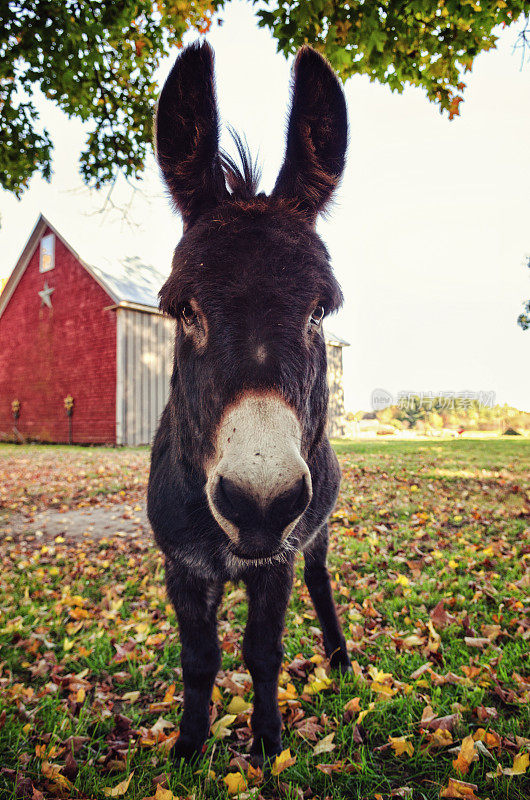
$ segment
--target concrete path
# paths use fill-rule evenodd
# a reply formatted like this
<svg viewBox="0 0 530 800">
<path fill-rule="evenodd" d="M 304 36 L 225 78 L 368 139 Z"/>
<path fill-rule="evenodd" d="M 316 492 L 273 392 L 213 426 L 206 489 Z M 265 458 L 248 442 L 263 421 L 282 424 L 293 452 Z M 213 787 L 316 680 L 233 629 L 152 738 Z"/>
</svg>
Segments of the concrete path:
<svg viewBox="0 0 530 800">
<path fill-rule="evenodd" d="M 125 504 L 118 505 L 101 505 L 64 511 L 50 509 L 35 513 L 30 517 L 17 512 L 4 519 L 0 519 L 0 533 L 4 536 L 12 536 L 14 540 L 24 539 L 44 542 L 53 540 L 59 535 L 68 540 L 87 538 L 110 538 L 115 536 L 131 538 L 152 538 L 152 533 L 146 515 L 145 504 L 141 504 L 141 509 Z"/>
</svg>

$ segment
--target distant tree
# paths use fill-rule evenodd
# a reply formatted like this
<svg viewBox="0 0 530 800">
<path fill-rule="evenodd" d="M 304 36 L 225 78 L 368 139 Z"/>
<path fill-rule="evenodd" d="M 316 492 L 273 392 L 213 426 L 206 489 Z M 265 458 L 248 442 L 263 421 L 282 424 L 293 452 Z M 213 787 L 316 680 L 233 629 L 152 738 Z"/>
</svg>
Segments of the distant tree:
<svg viewBox="0 0 530 800">
<path fill-rule="evenodd" d="M 523 303 L 523 307 L 524 311 L 519 316 L 517 321 L 523 330 L 527 330 L 530 326 L 530 300 Z M 526 260 L 526 265 L 530 270 L 530 256 L 528 256 Z"/>
<path fill-rule="evenodd" d="M 38 89 L 71 117 L 77 117 L 91 125 L 86 146 L 79 159 L 83 181 L 98 187 L 113 180 L 119 172 L 131 178 L 140 176 L 151 140 L 152 114 L 158 90 L 154 75 L 162 57 L 181 44 L 183 34 L 191 28 L 206 34 L 215 16 L 230 0 L 0 0 L 0 186 L 20 196 L 35 171 L 47 179 L 51 177 L 52 143 L 50 133 L 40 125 L 35 100 Z M 517 41 L 524 49 L 529 41 L 528 18 L 529 0 L 499 0 L 492 2 L 439 0 L 431 3 L 421 0 L 371 2 L 364 0 L 248 0 L 255 4 L 259 25 L 269 28 L 285 56 L 307 42 L 326 55 L 342 79 L 361 72 L 399 92 L 408 84 L 419 86 L 451 118 L 458 114 L 465 84 L 462 76 L 470 70 L 477 55 L 496 46 L 495 26 L 509 26 L 525 13 L 525 23 Z"/>
<path fill-rule="evenodd" d="M 399 406 L 399 413 L 398 417 L 402 422 L 406 422 L 410 428 L 416 427 L 417 423 L 425 418 L 427 412 L 424 406 L 422 399 L 418 396 L 413 396 L 409 396 L 404 404 Z"/>
</svg>

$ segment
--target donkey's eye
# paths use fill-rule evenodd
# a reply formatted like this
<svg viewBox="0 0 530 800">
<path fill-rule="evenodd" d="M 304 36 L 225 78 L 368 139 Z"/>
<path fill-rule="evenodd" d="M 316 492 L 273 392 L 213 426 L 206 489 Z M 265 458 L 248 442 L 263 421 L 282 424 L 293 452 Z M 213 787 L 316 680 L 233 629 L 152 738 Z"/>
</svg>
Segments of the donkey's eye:
<svg viewBox="0 0 530 800">
<path fill-rule="evenodd" d="M 318 305 L 313 311 L 310 318 L 310 323 L 316 327 L 320 327 L 325 314 L 325 310 L 322 305 Z"/>
<path fill-rule="evenodd" d="M 181 308 L 180 314 L 182 319 L 187 326 L 192 326 L 196 321 L 197 315 L 190 303 L 184 303 Z"/>
</svg>

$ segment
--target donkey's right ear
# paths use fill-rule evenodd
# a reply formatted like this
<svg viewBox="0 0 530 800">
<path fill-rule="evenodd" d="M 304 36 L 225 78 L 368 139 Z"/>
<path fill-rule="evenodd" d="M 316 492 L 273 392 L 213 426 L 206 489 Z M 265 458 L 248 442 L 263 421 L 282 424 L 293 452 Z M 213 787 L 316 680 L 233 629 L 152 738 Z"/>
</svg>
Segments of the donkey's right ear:
<svg viewBox="0 0 530 800">
<path fill-rule="evenodd" d="M 187 48 L 180 54 L 165 83 L 158 102 L 155 124 L 155 143 L 157 160 L 176 207 L 183 219 L 185 229 L 189 228 L 207 208 L 211 208 L 228 195 L 219 153 L 219 125 L 214 83 L 214 53 L 207 43 L 195 43 Z"/>
</svg>

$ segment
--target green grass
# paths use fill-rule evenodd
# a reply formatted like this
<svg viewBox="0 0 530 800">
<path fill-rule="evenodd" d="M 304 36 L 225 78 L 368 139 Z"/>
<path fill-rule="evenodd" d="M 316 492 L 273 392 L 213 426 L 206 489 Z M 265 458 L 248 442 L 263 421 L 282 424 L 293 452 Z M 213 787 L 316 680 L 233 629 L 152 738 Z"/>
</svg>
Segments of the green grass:
<svg viewBox="0 0 530 800">
<path fill-rule="evenodd" d="M 479 800 L 526 800 L 530 795 L 529 774 L 489 779 L 486 773 L 513 766 L 514 757 L 529 750 L 530 722 L 529 614 L 530 442 L 492 439 L 433 442 L 336 442 L 345 478 L 331 528 L 330 568 L 337 605 L 355 665 L 355 674 L 340 679 L 333 675 L 315 695 L 304 690 L 317 667 L 326 668 L 319 629 L 298 564 L 297 579 L 286 622 L 284 669 L 279 684 L 292 698 L 283 705 L 284 741 L 296 763 L 250 792 L 251 796 L 325 799 L 411 797 L 418 800 L 434 800 L 452 777 L 476 785 Z M 73 543 L 2 539 L 0 548 L 0 799 L 23 797 L 24 780 L 48 797 L 104 798 L 104 788 L 115 786 L 134 770 L 125 798 L 136 800 L 155 794 L 153 778 L 167 772 L 170 789 L 178 798 L 227 798 L 223 776 L 238 769 L 229 763 L 236 753 L 246 754 L 249 741 L 248 712 L 237 716 L 224 740 L 210 740 L 201 766 L 177 768 L 168 761 L 162 745 L 148 746 L 149 730 L 160 717 L 170 723 L 166 735 L 178 730 L 182 694 L 178 633 L 164 593 L 162 559 L 148 541 L 129 541 L 109 535 L 106 539 Z M 42 507 L 76 507 L 123 498 L 135 502 L 144 494 L 148 465 L 148 451 L 4 446 L 0 448 L 0 499 L 5 513 L 31 514 Z M 232 700 L 230 677 L 245 672 L 239 649 L 247 611 L 239 587 L 229 586 L 218 618 L 223 661 L 213 710 L 220 719 Z M 481 728 L 497 733 L 500 747 L 482 749 L 466 775 L 460 775 L 452 765 L 463 739 Z M 437 718 L 457 713 L 450 744 L 435 748 L 421 718 L 428 704 Z M 429 618 L 440 599 L 454 619 L 445 627 Z M 388 737 L 404 737 L 413 745 L 412 755 L 396 755 Z M 296 727 L 314 716 L 316 741 L 301 738 Z M 328 734 L 334 734 L 332 751 L 314 755 L 314 746 Z M 295 677 L 290 663 L 302 655 L 307 677 Z M 174 699 L 158 710 L 150 705 L 162 702 L 171 684 L 175 684 Z M 354 719 L 346 719 L 344 706 L 357 697 Z M 489 708 L 496 718 L 479 721 L 480 707 Z M 339 765 L 329 776 L 317 768 L 318 764 Z M 431 668 L 414 680 L 413 672 L 428 662 Z M 75 764 L 65 761 L 75 742 Z M 132 701 L 122 698 L 129 692 L 140 692 Z M 52 777 L 54 769 L 72 784 Z M 253 701 L 250 684 L 243 699 Z"/>
</svg>

